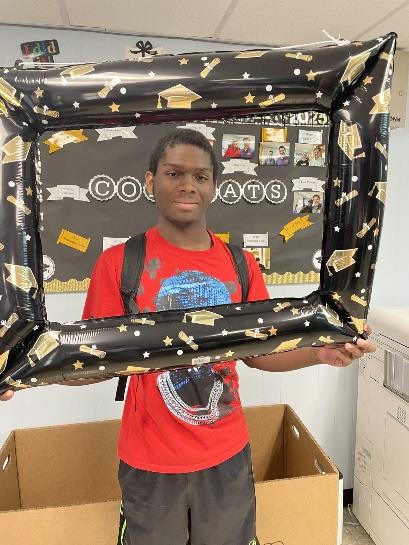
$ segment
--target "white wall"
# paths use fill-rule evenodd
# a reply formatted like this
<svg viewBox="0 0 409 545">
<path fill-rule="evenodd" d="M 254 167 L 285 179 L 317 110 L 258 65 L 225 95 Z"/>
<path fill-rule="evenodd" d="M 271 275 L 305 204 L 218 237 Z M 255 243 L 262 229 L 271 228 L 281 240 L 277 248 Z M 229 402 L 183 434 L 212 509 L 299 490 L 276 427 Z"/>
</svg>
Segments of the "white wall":
<svg viewBox="0 0 409 545">
<path fill-rule="evenodd" d="M 253 405 L 277 403 L 290 403 L 313 434 L 343 472 L 345 488 L 351 488 L 353 483 L 353 470 L 357 369 L 356 363 L 345 370 L 323 366 L 287 373 L 268 373 L 252 370 L 241 364 L 240 369 L 242 401 L 244 405 Z M 0 445 L 11 429 L 75 422 L 119 418 L 123 404 L 114 402 L 115 380 L 95 385 L 84 387 L 51 386 L 44 388 L 35 388 L 15 396 L 11 402 L 0 404 Z M 389 174 L 391 183 L 380 260 L 374 288 L 373 305 L 384 305 L 409 306 L 409 294 L 405 284 L 409 261 L 409 252 L 405 253 L 403 220 L 407 207 L 404 196 L 407 185 L 402 157 L 409 139 L 409 130 L 399 129 L 392 133 Z M 54 60 L 63 62 L 99 61 L 124 58 L 124 47 L 133 46 L 140 37 L 22 27 L 0 26 L 0 66 L 11 66 L 20 55 L 19 43 L 28 41 L 54 38 L 58 40 L 61 52 Z M 81 294 L 47 295 L 48 316 L 50 320 L 63 322 L 80 318 L 85 295 Z M 237 49 L 242 48 L 228 44 L 214 43 L 175 39 L 151 38 L 154 46 L 163 46 L 168 53 Z M 314 285 L 273 286 L 269 288 L 270 297 L 302 296 L 316 288 L 315 284 Z M 398 240 L 402 243 L 400 252 L 395 248 Z"/>
</svg>

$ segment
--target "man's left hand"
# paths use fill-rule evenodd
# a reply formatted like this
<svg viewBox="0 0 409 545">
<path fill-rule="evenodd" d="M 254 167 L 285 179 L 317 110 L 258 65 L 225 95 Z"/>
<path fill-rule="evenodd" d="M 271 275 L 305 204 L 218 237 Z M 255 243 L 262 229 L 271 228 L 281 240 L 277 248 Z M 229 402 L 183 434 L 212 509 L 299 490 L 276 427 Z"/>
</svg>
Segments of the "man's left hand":
<svg viewBox="0 0 409 545">
<path fill-rule="evenodd" d="M 340 367 L 345 367 L 351 364 L 354 360 L 362 357 L 366 353 L 370 353 L 375 352 L 376 348 L 375 344 L 369 340 L 362 339 L 358 339 L 356 344 L 352 343 L 347 343 L 342 347 L 321 347 L 316 349 L 317 356 L 320 362 L 328 365 Z M 364 330 L 367 335 L 370 335 L 372 331 L 369 325 L 366 324 Z"/>
</svg>

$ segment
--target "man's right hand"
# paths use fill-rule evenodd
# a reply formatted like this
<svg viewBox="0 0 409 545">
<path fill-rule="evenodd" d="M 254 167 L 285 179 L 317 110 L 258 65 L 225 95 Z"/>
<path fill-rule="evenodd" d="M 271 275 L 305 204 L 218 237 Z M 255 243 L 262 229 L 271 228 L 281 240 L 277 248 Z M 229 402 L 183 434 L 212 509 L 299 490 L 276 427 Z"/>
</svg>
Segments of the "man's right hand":
<svg viewBox="0 0 409 545">
<path fill-rule="evenodd" d="M 10 390 L 8 390 L 1 395 L 0 396 L 0 401 L 6 401 L 11 399 L 14 395 L 14 391 Z"/>
</svg>

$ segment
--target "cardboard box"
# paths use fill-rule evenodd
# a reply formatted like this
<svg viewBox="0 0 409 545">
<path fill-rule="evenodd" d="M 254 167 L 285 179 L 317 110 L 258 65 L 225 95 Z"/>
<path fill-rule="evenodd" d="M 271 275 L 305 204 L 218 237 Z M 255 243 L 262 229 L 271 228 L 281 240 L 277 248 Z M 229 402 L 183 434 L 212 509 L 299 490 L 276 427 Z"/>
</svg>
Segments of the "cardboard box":
<svg viewBox="0 0 409 545">
<path fill-rule="evenodd" d="M 119 420 L 40 428 L 13 431 L 0 451 L 0 545 L 116 545 L 120 492 L 117 480 L 116 446 Z M 245 414 L 250 431 L 257 500 L 257 532 L 261 545 L 280 543 L 287 545 L 337 545 L 339 475 L 337 470 L 290 407 L 286 405 L 245 408 Z"/>
</svg>

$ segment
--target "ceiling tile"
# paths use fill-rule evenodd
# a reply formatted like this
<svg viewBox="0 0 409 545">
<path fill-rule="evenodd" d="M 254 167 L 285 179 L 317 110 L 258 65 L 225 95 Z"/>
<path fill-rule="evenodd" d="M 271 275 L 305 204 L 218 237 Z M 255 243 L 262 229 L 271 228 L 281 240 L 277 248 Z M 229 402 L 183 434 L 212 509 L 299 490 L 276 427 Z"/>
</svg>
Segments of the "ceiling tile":
<svg viewBox="0 0 409 545">
<path fill-rule="evenodd" d="M 312 3 L 304 0 L 292 0 L 291 2 L 280 0 L 239 0 L 229 19 L 218 37 L 221 40 L 234 40 L 253 43 L 261 43 L 271 45 L 280 45 L 299 44 L 322 41 L 327 39 L 321 29 L 325 29 L 330 34 L 337 38 L 339 34 L 346 39 L 352 39 L 364 29 L 385 17 L 387 13 L 402 4 L 402 0 L 390 0 L 386 3 L 372 0 L 346 0 L 342 2 L 333 2 L 329 3 L 325 0 L 317 0 Z M 376 31 L 371 33 L 370 38 L 377 35 Z"/>
<path fill-rule="evenodd" d="M 144 35 L 154 34 L 159 35 L 189 37 L 211 37 L 214 30 L 218 25 L 231 1 L 229 0 L 209 0 L 205 1 L 179 0 L 171 2 L 163 0 L 154 1 L 150 0 L 119 0 L 112 2 L 99 2 L 97 9 L 94 3 L 77 0 L 67 0 L 66 4 L 71 24 L 77 26 L 95 27 Z"/>
<path fill-rule="evenodd" d="M 27 0 L 1 0 L 0 19 L 0 23 L 27 25 L 53 25 L 58 26 L 64 24 L 60 12 L 56 2 L 53 0 L 43 0 L 39 1 Z"/>
<path fill-rule="evenodd" d="M 406 7 L 389 17 L 385 17 L 373 27 L 369 28 L 369 24 L 364 27 L 369 30 L 360 33 L 360 39 L 364 40 L 374 36 L 378 36 L 393 31 L 398 34 L 397 47 L 400 49 L 409 49 L 409 6 Z"/>
</svg>

